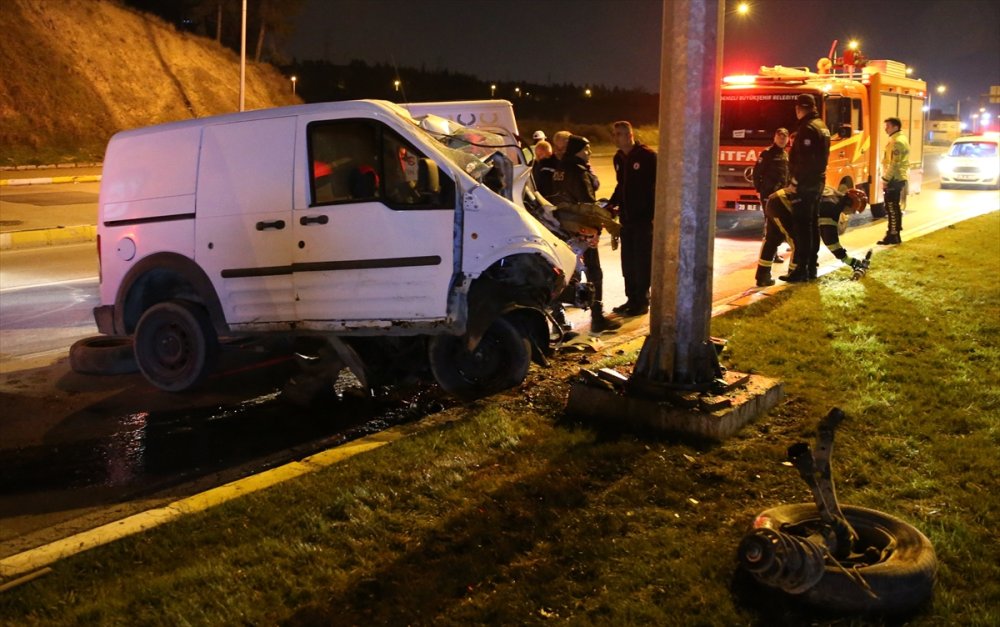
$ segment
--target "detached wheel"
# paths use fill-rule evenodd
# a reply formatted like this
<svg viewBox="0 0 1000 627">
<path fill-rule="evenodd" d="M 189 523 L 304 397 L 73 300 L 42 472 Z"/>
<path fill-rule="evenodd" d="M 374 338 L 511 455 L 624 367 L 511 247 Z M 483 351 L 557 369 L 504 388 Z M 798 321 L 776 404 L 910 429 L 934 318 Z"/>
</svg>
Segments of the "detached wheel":
<svg viewBox="0 0 1000 627">
<path fill-rule="evenodd" d="M 115 375 L 136 373 L 138 369 L 133 349 L 132 339 L 127 337 L 94 336 L 77 340 L 71 347 L 69 353 L 69 362 L 73 371 L 81 374 L 96 375 Z"/>
<path fill-rule="evenodd" d="M 816 585 L 801 594 L 801 598 L 810 604 L 839 612 L 856 613 L 867 612 L 896 613 L 912 609 L 930 598 L 937 568 L 936 554 L 928 538 L 908 523 L 882 512 L 861 507 L 847 505 L 841 507 L 845 517 L 859 535 L 858 547 L 869 547 L 865 555 L 858 555 L 841 562 L 842 568 L 827 563 L 822 577 Z M 814 504 L 791 504 L 763 511 L 755 521 L 754 528 L 766 527 L 802 538 L 808 537 L 821 528 L 819 514 Z M 859 575 L 863 583 L 848 573 Z M 866 583 L 871 592 L 865 589 Z"/>
<path fill-rule="evenodd" d="M 530 342 L 508 321 L 498 317 L 487 330 L 475 351 L 468 351 L 463 337 L 447 335 L 434 336 L 430 342 L 429 357 L 432 373 L 441 387 L 451 394 L 466 400 L 481 398 L 518 385 L 525 379 L 530 365 L 531 353 Z"/>
<path fill-rule="evenodd" d="M 136 360 L 143 375 L 155 386 L 166 391 L 176 392 L 186 390 L 196 385 L 212 367 L 218 350 L 218 342 L 216 334 L 203 307 L 187 301 L 176 300 L 158 303 L 146 311 L 140 319 L 136 328 L 134 347 Z"/>
</svg>

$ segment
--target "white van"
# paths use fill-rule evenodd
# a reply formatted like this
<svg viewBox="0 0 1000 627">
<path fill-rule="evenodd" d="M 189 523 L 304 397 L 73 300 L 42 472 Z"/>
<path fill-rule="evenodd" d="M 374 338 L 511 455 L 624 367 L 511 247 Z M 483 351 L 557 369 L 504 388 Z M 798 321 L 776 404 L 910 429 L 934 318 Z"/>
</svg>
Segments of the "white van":
<svg viewBox="0 0 1000 627">
<path fill-rule="evenodd" d="M 482 183 L 497 165 L 510 163 L 502 154 L 504 139 L 492 135 L 474 145 L 451 141 L 460 128 L 455 122 L 429 115 L 416 120 L 400 106 L 380 101 L 353 101 L 278 108 L 180 122 L 117 133 L 106 150 L 99 203 L 100 305 L 94 313 L 101 334 L 134 337 L 135 358 L 146 379 L 163 390 L 180 391 L 196 385 L 211 367 L 220 336 L 281 332 L 322 339 L 363 382 L 385 381 L 392 372 L 429 367 L 442 388 L 468 399 L 520 384 L 526 374 L 532 351 L 546 348 L 550 332 L 543 308 L 565 285 L 576 264 L 575 253 L 519 206 Z"/>
</svg>

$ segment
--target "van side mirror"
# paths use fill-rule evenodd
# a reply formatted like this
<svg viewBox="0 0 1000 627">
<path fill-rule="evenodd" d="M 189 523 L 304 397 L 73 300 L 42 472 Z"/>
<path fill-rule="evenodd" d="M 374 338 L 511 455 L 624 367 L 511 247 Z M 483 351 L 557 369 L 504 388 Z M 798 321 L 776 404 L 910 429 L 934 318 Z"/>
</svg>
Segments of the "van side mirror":
<svg viewBox="0 0 1000 627">
<path fill-rule="evenodd" d="M 850 138 L 853 134 L 853 127 L 849 124 L 842 124 L 838 130 L 838 137 L 842 139 Z"/>
<path fill-rule="evenodd" d="M 418 160 L 418 170 L 417 191 L 420 195 L 422 199 L 438 196 L 441 192 L 439 170 L 437 165 L 432 159 L 426 158 Z"/>
</svg>

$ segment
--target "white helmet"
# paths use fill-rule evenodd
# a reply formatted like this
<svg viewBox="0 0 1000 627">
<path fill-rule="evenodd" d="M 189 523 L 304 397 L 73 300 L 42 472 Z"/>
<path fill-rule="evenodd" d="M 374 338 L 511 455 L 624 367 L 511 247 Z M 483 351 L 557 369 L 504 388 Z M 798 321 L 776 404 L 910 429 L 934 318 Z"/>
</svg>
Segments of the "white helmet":
<svg viewBox="0 0 1000 627">
<path fill-rule="evenodd" d="M 532 136 L 533 141 L 538 142 L 546 139 L 545 133 L 541 130 L 536 130 Z"/>
</svg>

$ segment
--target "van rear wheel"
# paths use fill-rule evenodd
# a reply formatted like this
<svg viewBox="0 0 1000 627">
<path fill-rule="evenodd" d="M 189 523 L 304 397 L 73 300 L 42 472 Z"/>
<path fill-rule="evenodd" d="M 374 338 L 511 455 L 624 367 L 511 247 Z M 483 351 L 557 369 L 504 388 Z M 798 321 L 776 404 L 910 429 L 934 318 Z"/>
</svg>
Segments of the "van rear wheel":
<svg viewBox="0 0 1000 627">
<path fill-rule="evenodd" d="M 212 367 L 218 350 L 218 339 L 204 308 L 192 302 L 180 300 L 160 302 L 148 309 L 139 320 L 135 333 L 134 350 L 139 369 L 149 382 L 162 390 L 174 392 L 183 391 L 196 385 Z"/>
<path fill-rule="evenodd" d="M 481 398 L 518 385 L 524 381 L 530 366 L 531 354 L 530 342 L 507 320 L 498 317 L 488 328 L 475 350 L 469 351 L 466 346 L 464 336 L 439 335 L 431 339 L 429 350 L 429 357 L 432 373 L 441 387 L 451 394 L 466 400 Z"/>
</svg>

